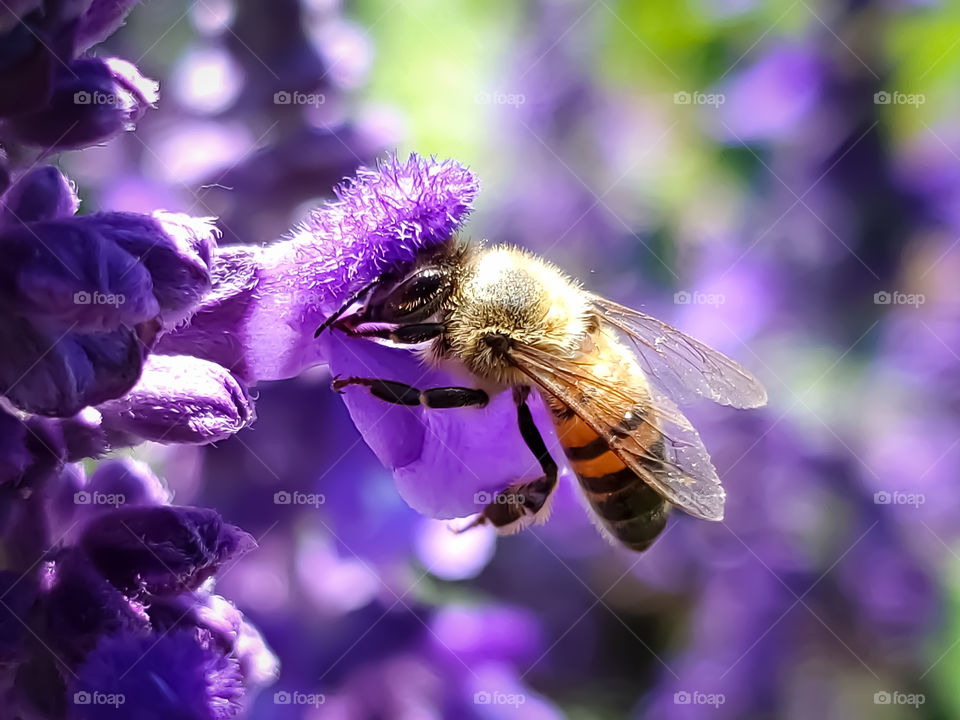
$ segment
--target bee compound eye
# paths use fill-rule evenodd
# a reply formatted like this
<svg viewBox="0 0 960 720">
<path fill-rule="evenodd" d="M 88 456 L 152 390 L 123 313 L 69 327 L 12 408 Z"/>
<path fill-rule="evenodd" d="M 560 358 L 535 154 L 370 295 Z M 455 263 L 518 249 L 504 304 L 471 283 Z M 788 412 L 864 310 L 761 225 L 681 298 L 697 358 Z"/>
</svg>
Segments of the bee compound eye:
<svg viewBox="0 0 960 720">
<path fill-rule="evenodd" d="M 446 287 L 446 276 L 438 269 L 422 270 L 400 284 L 390 295 L 384 304 L 384 310 L 386 315 L 393 319 L 409 319 L 414 315 L 427 315 L 438 305 L 440 293 Z"/>
</svg>

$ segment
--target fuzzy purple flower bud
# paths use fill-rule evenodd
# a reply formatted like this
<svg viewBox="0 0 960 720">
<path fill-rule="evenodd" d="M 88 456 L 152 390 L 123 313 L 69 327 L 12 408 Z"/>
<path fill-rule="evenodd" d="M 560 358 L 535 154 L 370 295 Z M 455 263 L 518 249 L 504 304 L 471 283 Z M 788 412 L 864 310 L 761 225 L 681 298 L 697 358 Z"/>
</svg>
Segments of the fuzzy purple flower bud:
<svg viewBox="0 0 960 720">
<path fill-rule="evenodd" d="M 0 408 L 0 487 L 6 484 L 20 488 L 39 489 L 47 479 L 58 472 L 62 467 L 66 453 L 62 431 L 54 421 L 36 417 L 19 418 Z"/>
<path fill-rule="evenodd" d="M 91 57 L 74 60 L 68 67 L 59 66 L 55 71 L 55 78 L 49 102 L 37 111 L 8 118 L 3 124 L 4 131 L 11 140 L 28 145 L 60 150 L 82 147 L 104 141 L 125 130 L 131 130 L 142 116 L 157 100 L 157 84 L 142 76 L 132 64 L 115 58 L 105 59 Z"/>
<path fill-rule="evenodd" d="M 19 408 L 37 414 L 55 416 L 73 415 L 87 405 L 100 403 L 123 394 L 136 382 L 154 332 L 151 327 L 123 328 L 105 333 L 49 333 L 41 331 L 22 318 L 12 316 L 0 319 L 0 345 L 8 349 L 0 363 L 0 392 Z"/>
<path fill-rule="evenodd" d="M 190 356 L 155 356 L 148 358 L 141 379 L 127 394 L 98 406 L 106 447 L 113 448 L 131 446 L 144 442 L 204 444 L 225 439 L 254 420 L 253 403 L 244 386 L 225 369 L 215 363 Z"/>
<path fill-rule="evenodd" d="M 265 685 L 274 681 L 279 670 L 278 660 L 266 644 L 258 630 L 249 623 L 235 606 L 223 597 L 202 592 L 197 592 L 169 598 L 155 599 L 148 610 L 155 632 L 167 633 L 177 630 L 190 630 L 201 644 L 224 653 L 228 653 L 237 658 L 243 680 L 247 686 Z"/>
<path fill-rule="evenodd" d="M 103 496 L 115 496 L 125 507 L 164 505 L 168 504 L 172 498 L 172 494 L 163 482 L 155 475 L 147 464 L 132 458 L 120 458 L 100 463 L 90 478 L 85 490 L 90 494 L 97 493 Z"/>
<path fill-rule="evenodd" d="M 141 607 L 127 599 L 124 594 L 104 579 L 81 550 L 72 547 L 63 551 L 55 560 L 49 590 L 42 600 L 45 640 L 65 662 L 74 667 L 92 650 L 101 636 L 123 631 L 146 635 L 149 631 L 149 622 Z"/>
<path fill-rule="evenodd" d="M 392 267 L 411 261 L 419 250 L 446 241 L 468 214 L 479 186 L 475 175 L 454 161 L 442 162 L 413 155 L 405 162 L 392 157 L 380 164 L 376 170 L 360 169 L 356 177 L 337 190 L 337 201 L 315 211 L 288 239 L 264 248 L 226 248 L 220 251 L 215 262 L 230 268 L 230 272 L 215 273 L 214 290 L 204 301 L 188 327 L 165 337 L 158 346 L 158 352 L 196 354 L 220 362 L 247 381 L 292 377 L 308 366 L 326 361 L 326 338 L 316 342 L 313 332 L 325 318 L 351 294 Z"/>
<path fill-rule="evenodd" d="M 143 637 L 137 634 L 122 634 L 104 637 L 71 680 L 68 690 L 67 720 L 115 720 L 118 716 L 140 720 L 167 720 L 171 718 L 189 718 L 193 720 L 226 720 L 240 713 L 244 690 L 237 660 L 202 644 L 189 632 L 179 631 L 158 637 Z M 86 703 L 94 693 L 113 699 L 113 703 Z M 81 702 L 68 702 L 78 697 Z"/>
<path fill-rule="evenodd" d="M 224 523 L 216 511 L 205 508 L 162 506 L 121 508 L 93 519 L 84 530 L 79 542 L 99 571 L 116 587 L 129 595 L 137 595 L 143 592 L 153 595 L 183 592 L 195 589 L 205 580 L 215 574 L 223 563 L 252 549 L 256 544 L 252 537 L 235 526 Z"/>
<path fill-rule="evenodd" d="M 0 198 L 0 227 L 74 216 L 79 204 L 74 187 L 54 166 L 41 166 L 31 170 L 18 179 Z"/>
</svg>

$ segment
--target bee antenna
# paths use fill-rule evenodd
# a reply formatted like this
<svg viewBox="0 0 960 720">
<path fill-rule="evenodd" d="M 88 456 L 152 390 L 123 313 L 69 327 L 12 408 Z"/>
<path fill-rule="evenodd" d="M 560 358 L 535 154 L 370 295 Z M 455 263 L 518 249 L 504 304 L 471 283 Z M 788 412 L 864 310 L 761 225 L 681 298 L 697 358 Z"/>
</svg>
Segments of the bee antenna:
<svg viewBox="0 0 960 720">
<path fill-rule="evenodd" d="M 326 318 L 316 331 L 314 338 L 319 337 L 322 332 L 328 328 L 334 323 L 355 303 L 381 281 L 377 278 L 363 286 L 346 300 L 333 314 Z"/>
</svg>

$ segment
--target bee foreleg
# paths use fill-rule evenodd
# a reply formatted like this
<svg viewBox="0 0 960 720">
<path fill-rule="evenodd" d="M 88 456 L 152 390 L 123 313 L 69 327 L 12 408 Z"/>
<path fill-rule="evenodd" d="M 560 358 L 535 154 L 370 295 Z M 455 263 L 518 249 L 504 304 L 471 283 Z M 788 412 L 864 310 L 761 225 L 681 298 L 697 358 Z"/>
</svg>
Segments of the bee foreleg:
<svg viewBox="0 0 960 720">
<path fill-rule="evenodd" d="M 361 385 L 369 387 L 371 394 L 380 399 L 390 403 L 411 406 L 421 405 L 433 409 L 442 409 L 466 407 L 485 407 L 490 398 L 484 390 L 462 387 L 443 387 L 421 390 L 401 382 L 371 378 L 350 377 L 335 380 L 332 385 L 333 389 L 339 392 L 345 387 L 352 385 Z"/>
</svg>

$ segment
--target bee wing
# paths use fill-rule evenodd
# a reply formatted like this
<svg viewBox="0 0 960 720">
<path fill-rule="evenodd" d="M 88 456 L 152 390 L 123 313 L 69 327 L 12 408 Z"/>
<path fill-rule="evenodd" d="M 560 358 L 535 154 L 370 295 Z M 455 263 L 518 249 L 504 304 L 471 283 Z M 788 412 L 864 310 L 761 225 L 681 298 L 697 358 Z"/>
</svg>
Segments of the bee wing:
<svg viewBox="0 0 960 720">
<path fill-rule="evenodd" d="M 652 388 L 649 395 L 643 388 L 631 388 L 607 382 L 593 374 L 588 363 L 557 357 L 523 344 L 517 344 L 510 351 L 510 356 L 515 365 L 540 388 L 563 402 L 593 430 L 605 440 L 613 452 L 633 471 L 667 500 L 686 512 L 698 518 L 715 521 L 722 520 L 725 494 L 707 451 L 695 429 L 670 399 Z M 653 424 L 661 434 L 664 446 L 662 455 L 653 453 L 639 441 L 639 433 L 625 435 L 617 434 L 612 430 L 622 421 L 624 406 L 650 408 L 643 416 L 643 423 Z"/>
<path fill-rule="evenodd" d="M 751 408 L 765 405 L 767 401 L 766 390 L 752 374 L 731 359 L 664 322 L 640 312 L 594 295 L 592 301 L 599 317 L 629 337 L 637 351 L 637 356 L 647 376 L 661 387 L 668 395 L 686 404 L 700 395 L 720 404 L 741 408 Z"/>
</svg>

